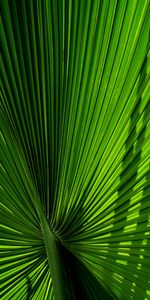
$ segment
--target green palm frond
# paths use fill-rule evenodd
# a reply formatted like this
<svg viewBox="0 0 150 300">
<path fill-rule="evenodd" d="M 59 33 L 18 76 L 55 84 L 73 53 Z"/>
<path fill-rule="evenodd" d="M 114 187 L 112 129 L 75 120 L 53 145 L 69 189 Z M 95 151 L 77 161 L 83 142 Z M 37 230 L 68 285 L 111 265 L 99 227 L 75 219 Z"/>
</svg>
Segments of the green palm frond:
<svg viewBox="0 0 150 300">
<path fill-rule="evenodd" d="M 149 45 L 150 19 L 150 0 L 102 0 L 28 0 L 0 0 L 1 11 L 0 28 L 1 56 L 0 61 L 1 70 L 0 143 L 0 181 L 1 231 L 0 247 L 1 279 L 1 300 L 23 300 L 27 299 L 50 300 L 97 300 L 101 299 L 140 300 L 150 300 L 150 143 L 150 49 Z"/>
</svg>

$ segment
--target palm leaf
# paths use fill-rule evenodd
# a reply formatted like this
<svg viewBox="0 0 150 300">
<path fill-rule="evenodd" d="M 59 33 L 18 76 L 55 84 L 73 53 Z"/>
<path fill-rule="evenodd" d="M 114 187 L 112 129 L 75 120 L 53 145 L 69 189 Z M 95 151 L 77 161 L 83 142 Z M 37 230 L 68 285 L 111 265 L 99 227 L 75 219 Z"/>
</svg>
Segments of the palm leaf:
<svg viewBox="0 0 150 300">
<path fill-rule="evenodd" d="M 1 0 L 0 5 L 1 10 L 0 39 L 2 48 L 0 60 L 1 72 L 1 107 L 0 111 L 1 139 L 0 148 L 1 168 L 0 177 L 1 233 L 0 255 L 1 267 L 1 299 L 55 299 L 59 300 L 80 299 L 126 299 L 150 300 L 150 280 L 149 276 L 150 260 L 150 201 L 150 79 L 150 52 L 149 47 L 150 13 L 149 0 L 131 1 L 68 0 L 52 1 L 48 0 L 24 1 Z"/>
</svg>

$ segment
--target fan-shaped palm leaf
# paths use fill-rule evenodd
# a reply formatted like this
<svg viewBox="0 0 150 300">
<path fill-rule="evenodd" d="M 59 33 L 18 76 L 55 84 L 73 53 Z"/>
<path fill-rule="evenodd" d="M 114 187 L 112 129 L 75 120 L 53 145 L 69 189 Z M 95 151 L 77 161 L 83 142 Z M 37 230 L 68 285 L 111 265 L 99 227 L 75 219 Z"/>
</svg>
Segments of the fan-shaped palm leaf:
<svg viewBox="0 0 150 300">
<path fill-rule="evenodd" d="M 103 1 L 97 0 L 36 0 L 22 1 L 0 0 L 1 13 L 0 38 L 2 49 L 0 61 L 1 71 L 1 108 L 0 112 L 1 138 L 0 156 L 1 160 L 0 187 L 1 211 L 1 295 L 3 300 L 14 299 L 50 299 L 64 300 L 75 299 L 121 299 L 150 300 L 150 148 L 150 52 L 149 48 L 150 8 L 150 0 L 110 0 Z"/>
</svg>

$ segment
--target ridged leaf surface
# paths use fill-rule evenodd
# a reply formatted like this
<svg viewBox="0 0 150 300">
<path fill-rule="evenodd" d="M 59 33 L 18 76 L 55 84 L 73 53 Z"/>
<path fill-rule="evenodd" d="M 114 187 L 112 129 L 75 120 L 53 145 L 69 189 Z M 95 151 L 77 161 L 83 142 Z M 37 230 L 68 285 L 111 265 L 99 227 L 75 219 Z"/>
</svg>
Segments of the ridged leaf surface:
<svg viewBox="0 0 150 300">
<path fill-rule="evenodd" d="M 1 75 L 1 95 L 0 118 L 1 133 L 0 150 L 1 169 L 0 176 L 1 233 L 0 250 L 2 300 L 16 300 L 31 299 L 45 300 L 60 299 L 58 286 L 64 287 L 64 296 L 69 286 L 71 299 L 96 300 L 102 299 L 139 300 L 150 300 L 150 51 L 149 47 L 150 17 L 150 0 L 105 0 L 28 0 L 0 0 L 1 12 L 0 31 L 1 55 L 0 59 Z M 59 245 L 58 249 L 61 259 L 62 269 L 66 269 L 68 278 L 61 282 L 58 272 L 60 266 L 53 267 L 53 252 L 56 257 L 57 251 L 50 238 L 51 232 Z"/>
</svg>

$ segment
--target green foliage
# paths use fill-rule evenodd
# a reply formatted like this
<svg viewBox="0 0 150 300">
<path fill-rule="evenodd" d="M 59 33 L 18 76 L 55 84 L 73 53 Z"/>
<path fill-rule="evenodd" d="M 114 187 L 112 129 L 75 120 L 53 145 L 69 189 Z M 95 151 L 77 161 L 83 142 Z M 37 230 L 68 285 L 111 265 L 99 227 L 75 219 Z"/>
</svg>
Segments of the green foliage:
<svg viewBox="0 0 150 300">
<path fill-rule="evenodd" d="M 1 73 L 0 140 L 0 175 L 1 237 L 0 241 L 1 285 L 1 300 L 23 300 L 27 299 L 50 300 L 54 299 L 61 300 L 97 300 L 101 299 L 140 300 L 150 300 L 150 126 L 150 58 L 149 40 L 150 20 L 150 0 L 102 0 L 1 0 L 0 40 L 2 49 L 0 60 Z"/>
</svg>

